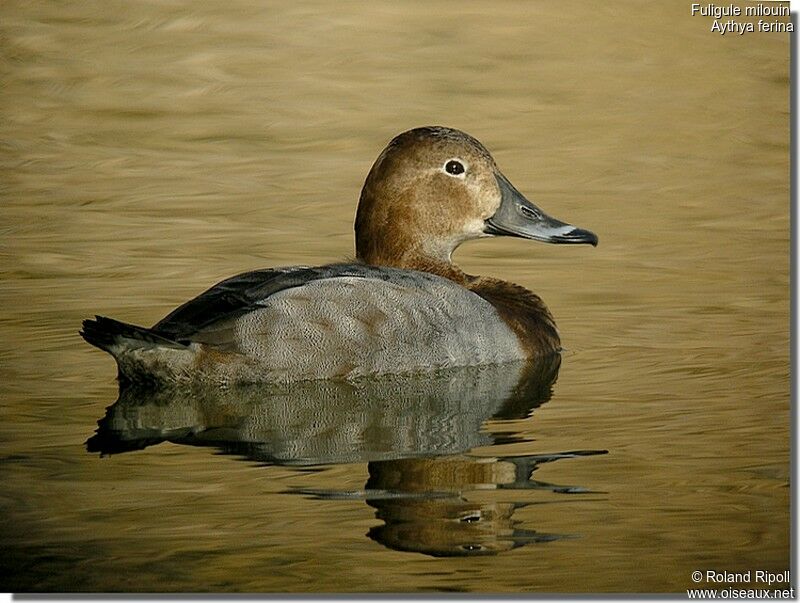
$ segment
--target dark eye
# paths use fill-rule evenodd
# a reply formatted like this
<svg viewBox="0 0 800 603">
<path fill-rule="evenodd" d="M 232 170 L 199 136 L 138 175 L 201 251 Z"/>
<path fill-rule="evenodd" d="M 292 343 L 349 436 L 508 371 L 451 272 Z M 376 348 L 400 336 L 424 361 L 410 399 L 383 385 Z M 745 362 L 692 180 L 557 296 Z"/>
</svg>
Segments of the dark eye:
<svg viewBox="0 0 800 603">
<path fill-rule="evenodd" d="M 456 160 L 449 160 L 445 165 L 445 169 L 448 174 L 455 175 L 459 175 L 464 173 L 465 169 L 462 163 Z"/>
</svg>

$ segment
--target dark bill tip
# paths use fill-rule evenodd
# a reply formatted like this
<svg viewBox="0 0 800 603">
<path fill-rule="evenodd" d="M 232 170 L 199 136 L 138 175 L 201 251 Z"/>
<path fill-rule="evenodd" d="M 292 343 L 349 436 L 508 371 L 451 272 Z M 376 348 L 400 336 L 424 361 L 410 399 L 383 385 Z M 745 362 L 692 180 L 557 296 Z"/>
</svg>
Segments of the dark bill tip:
<svg viewBox="0 0 800 603">
<path fill-rule="evenodd" d="M 596 234 L 588 230 L 577 228 L 562 235 L 556 235 L 550 241 L 554 243 L 575 244 L 590 244 L 595 247 L 598 245 L 598 238 Z"/>
</svg>

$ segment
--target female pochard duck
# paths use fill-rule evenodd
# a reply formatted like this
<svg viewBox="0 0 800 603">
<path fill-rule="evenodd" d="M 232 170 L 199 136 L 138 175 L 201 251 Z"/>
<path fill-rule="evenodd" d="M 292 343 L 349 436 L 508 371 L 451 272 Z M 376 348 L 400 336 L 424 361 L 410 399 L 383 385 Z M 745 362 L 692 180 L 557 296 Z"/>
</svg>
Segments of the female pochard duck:
<svg viewBox="0 0 800 603">
<path fill-rule="evenodd" d="M 451 262 L 452 252 L 465 240 L 491 236 L 513 236 L 553 243 L 597 243 L 596 235 L 549 217 L 527 199 L 502 175 L 488 151 L 474 138 L 458 130 L 440 127 L 422 127 L 400 134 L 389 143 L 370 170 L 362 190 L 355 223 L 357 262 L 313 267 L 295 267 L 257 270 L 226 279 L 170 313 L 150 329 L 102 317 L 83 322 L 82 337 L 115 357 L 122 382 L 210 382 L 223 383 L 341 378 L 523 360 L 560 351 L 560 341 L 553 318 L 540 298 L 523 287 L 498 279 L 467 275 Z"/>
</svg>

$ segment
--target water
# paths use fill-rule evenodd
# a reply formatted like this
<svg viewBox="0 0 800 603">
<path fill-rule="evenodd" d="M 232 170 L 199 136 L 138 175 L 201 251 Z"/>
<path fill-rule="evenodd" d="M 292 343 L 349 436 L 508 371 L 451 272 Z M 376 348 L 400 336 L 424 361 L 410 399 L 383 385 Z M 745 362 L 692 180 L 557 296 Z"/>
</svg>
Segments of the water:
<svg viewBox="0 0 800 603">
<path fill-rule="evenodd" d="M 789 350 L 788 37 L 776 33 L 721 37 L 682 3 L 547 4 L 365 3 L 291 4 L 229 1 L 222 3 L 5 3 L 2 10 L 0 265 L 0 480 L 0 580 L 6 590 L 233 591 L 679 592 L 690 587 L 693 569 L 785 571 L 789 562 Z M 465 244 L 455 259 L 468 272 L 510 279 L 539 292 L 557 318 L 566 350 L 559 367 L 541 367 L 532 387 L 519 368 L 286 391 L 131 393 L 118 398 L 113 361 L 78 338 L 79 321 L 96 313 L 150 325 L 179 303 L 228 275 L 258 267 L 332 262 L 352 256 L 352 224 L 358 192 L 371 162 L 394 133 L 430 122 L 461 128 L 483 141 L 516 186 L 546 211 L 600 235 L 599 248 L 548 246 L 516 239 Z"/>
</svg>

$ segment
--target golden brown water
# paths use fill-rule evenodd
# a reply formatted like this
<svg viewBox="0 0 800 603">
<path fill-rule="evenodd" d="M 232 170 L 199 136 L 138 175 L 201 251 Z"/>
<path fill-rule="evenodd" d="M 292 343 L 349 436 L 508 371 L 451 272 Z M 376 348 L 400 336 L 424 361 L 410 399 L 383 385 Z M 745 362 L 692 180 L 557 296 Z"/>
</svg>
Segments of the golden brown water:
<svg viewBox="0 0 800 603">
<path fill-rule="evenodd" d="M 9 2 L 0 7 L 2 184 L 0 191 L 0 481 L 0 581 L 6 590 L 679 592 L 692 587 L 692 570 L 787 570 L 789 562 L 789 42 L 787 34 L 725 35 L 709 32 L 711 19 L 690 15 L 689 2 L 397 3 L 273 3 L 231 1 L 199 3 Z M 352 223 L 358 192 L 371 162 L 394 133 L 434 122 L 462 129 L 481 139 L 516 186 L 554 216 L 599 233 L 599 248 L 550 246 L 519 240 L 487 240 L 464 245 L 455 258 L 468 272 L 511 279 L 540 293 L 556 316 L 566 349 L 553 391 L 520 398 L 514 411 L 500 409 L 515 379 L 483 373 L 440 386 L 414 382 L 348 395 L 323 391 L 204 401 L 200 396 L 114 406 L 109 447 L 130 436 L 141 450 L 101 457 L 84 446 L 117 394 L 113 361 L 77 337 L 80 320 L 96 313 L 146 325 L 224 276 L 259 267 L 340 260 L 352 255 Z M 433 557 L 479 541 L 492 556 Z M 609 454 L 557 458 L 551 453 L 601 450 Z"/>
</svg>

